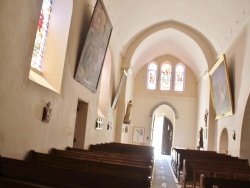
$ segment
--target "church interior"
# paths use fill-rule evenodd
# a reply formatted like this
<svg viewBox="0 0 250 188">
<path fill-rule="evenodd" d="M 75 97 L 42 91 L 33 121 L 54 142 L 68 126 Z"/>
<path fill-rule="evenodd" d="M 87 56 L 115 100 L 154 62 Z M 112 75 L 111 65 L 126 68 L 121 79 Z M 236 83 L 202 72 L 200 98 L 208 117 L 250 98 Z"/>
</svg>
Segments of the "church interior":
<svg viewBox="0 0 250 188">
<path fill-rule="evenodd" d="M 0 60 L 0 156 L 22 161 L 30 156 L 30 151 L 41 153 L 49 153 L 52 149 L 63 150 L 70 148 L 87 150 L 95 145 L 116 143 L 128 145 L 132 148 L 154 149 L 154 154 L 174 156 L 182 153 L 177 149 L 213 152 L 250 161 L 250 97 L 250 73 L 250 1 L 246 0 L 175 1 L 167 0 L 69 0 L 65 1 L 55 0 L 0 0 Z"/>
</svg>

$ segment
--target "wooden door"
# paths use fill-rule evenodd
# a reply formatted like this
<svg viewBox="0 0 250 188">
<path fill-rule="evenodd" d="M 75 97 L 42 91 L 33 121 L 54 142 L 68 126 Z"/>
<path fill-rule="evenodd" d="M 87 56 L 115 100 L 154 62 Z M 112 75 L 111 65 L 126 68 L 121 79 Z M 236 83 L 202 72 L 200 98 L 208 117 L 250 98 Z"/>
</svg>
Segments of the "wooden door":
<svg viewBox="0 0 250 188">
<path fill-rule="evenodd" d="M 164 117 L 163 125 L 162 140 L 162 154 L 169 155 L 171 155 L 171 151 L 172 145 L 173 126 L 171 122 L 168 118 Z"/>
</svg>

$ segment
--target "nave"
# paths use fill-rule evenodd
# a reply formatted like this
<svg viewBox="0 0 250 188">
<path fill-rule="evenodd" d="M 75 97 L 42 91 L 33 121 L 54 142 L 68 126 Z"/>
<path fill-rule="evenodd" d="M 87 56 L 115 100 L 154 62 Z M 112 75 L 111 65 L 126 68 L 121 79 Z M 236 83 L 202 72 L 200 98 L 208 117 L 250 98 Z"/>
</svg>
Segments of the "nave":
<svg viewBox="0 0 250 188">
<path fill-rule="evenodd" d="M 152 188 L 180 188 L 181 186 L 179 185 L 177 180 L 172 170 L 171 165 L 171 156 L 169 155 L 156 155 L 155 157 L 154 172 L 152 186 Z"/>
</svg>

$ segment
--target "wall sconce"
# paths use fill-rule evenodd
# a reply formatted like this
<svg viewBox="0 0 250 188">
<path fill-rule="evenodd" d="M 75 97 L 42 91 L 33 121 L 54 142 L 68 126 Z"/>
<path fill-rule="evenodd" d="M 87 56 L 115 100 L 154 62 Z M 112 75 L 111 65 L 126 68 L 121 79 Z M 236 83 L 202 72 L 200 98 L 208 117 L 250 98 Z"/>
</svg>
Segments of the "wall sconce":
<svg viewBox="0 0 250 188">
<path fill-rule="evenodd" d="M 42 122 L 48 122 L 46 123 L 50 122 L 51 116 L 51 110 L 52 112 L 51 104 L 49 101 L 43 109 Z"/>
</svg>

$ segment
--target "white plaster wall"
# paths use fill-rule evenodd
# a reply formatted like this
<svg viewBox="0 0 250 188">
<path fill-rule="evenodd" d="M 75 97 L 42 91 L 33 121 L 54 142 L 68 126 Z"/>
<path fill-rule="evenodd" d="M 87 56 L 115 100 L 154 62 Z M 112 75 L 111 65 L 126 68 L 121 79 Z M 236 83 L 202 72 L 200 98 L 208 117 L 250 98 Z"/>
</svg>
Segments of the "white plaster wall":
<svg viewBox="0 0 250 188">
<path fill-rule="evenodd" d="M 106 122 L 110 121 L 114 123 L 112 132 L 105 129 L 99 131 L 95 129 L 95 123 L 97 116 L 99 88 L 95 94 L 74 80 L 74 73 L 81 54 L 89 22 L 93 9 L 89 6 L 90 0 L 83 1 L 77 0 L 73 0 L 73 12 L 71 22 L 66 54 L 60 54 L 65 56 L 65 63 L 64 72 L 62 80 L 61 94 L 56 93 L 33 82 L 28 79 L 29 69 L 34 42 L 37 24 L 37 20 L 39 17 L 42 0 L 36 1 L 25 0 L 21 1 L 16 1 L 2 0 L 0 3 L 1 10 L 0 15 L 1 26 L 0 33 L 1 40 L 0 45 L 0 155 L 16 158 L 23 158 L 29 150 L 33 149 L 41 152 L 48 152 L 52 147 L 63 149 L 67 146 L 73 146 L 73 141 L 78 98 L 89 104 L 87 118 L 85 142 L 84 147 L 88 148 L 89 144 L 113 141 L 115 129 L 116 113 L 111 107 L 111 99 L 114 94 L 113 90 L 116 85 L 112 86 L 109 101 L 110 105 L 107 110 L 107 115 Z M 41 122 L 43 106 L 50 101 L 52 105 L 52 115 L 50 124 Z M 112 57 L 112 62 L 116 62 L 113 67 L 112 71 L 119 70 L 120 55 L 114 47 L 114 39 L 111 39 L 110 45 Z M 112 73 L 112 78 L 115 82 L 119 82 L 119 75 Z"/>
<path fill-rule="evenodd" d="M 220 143 L 218 141 L 221 135 L 223 128 L 226 128 L 228 132 L 229 149 L 228 154 L 241 157 L 240 155 L 241 151 L 240 143 L 244 141 L 244 145 L 249 145 L 250 142 L 242 139 L 247 139 L 242 137 L 241 138 L 242 133 L 243 115 L 244 117 L 245 108 L 249 94 L 250 88 L 250 76 L 249 72 L 250 68 L 250 53 L 249 55 L 250 47 L 250 23 L 249 20 L 243 31 L 239 34 L 237 40 L 233 41 L 229 49 L 227 49 L 225 53 L 228 60 L 228 66 L 232 89 L 234 102 L 234 107 L 235 113 L 231 116 L 219 119 L 216 123 L 216 130 L 217 134 L 216 137 L 217 143 L 216 141 L 217 150 L 218 152 Z M 248 146 L 246 150 L 246 147 L 242 153 L 244 156 L 249 156 L 248 159 L 250 159 L 250 150 Z M 236 132 L 236 140 L 233 142 L 232 135 L 234 129 Z M 248 124 L 244 126 L 249 126 Z"/>
<path fill-rule="evenodd" d="M 181 92 L 179 93 L 171 91 L 171 92 L 154 91 L 150 91 L 146 89 L 146 85 L 147 65 L 145 65 L 139 72 L 136 76 L 135 81 L 134 93 L 133 98 L 133 107 L 131 111 L 131 121 L 132 125 L 129 129 L 133 129 L 133 127 L 145 127 L 145 132 L 144 143 L 147 144 L 146 136 L 150 138 L 151 125 L 152 121 L 151 112 L 155 107 L 158 104 L 165 102 L 172 104 L 176 109 L 178 113 L 179 118 L 175 120 L 174 127 L 173 143 L 173 147 L 177 146 L 181 147 L 192 148 L 192 149 L 196 148 L 196 137 L 199 135 L 196 135 L 197 119 L 197 84 L 194 75 L 190 69 L 186 66 L 186 81 L 185 92 Z M 177 58 L 167 55 L 160 57 L 155 60 L 159 64 L 164 61 L 170 61 L 174 65 L 180 62 Z M 132 134 L 130 134 L 130 144 L 132 141 Z"/>
</svg>

